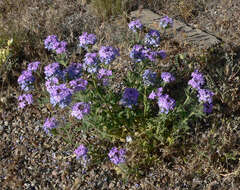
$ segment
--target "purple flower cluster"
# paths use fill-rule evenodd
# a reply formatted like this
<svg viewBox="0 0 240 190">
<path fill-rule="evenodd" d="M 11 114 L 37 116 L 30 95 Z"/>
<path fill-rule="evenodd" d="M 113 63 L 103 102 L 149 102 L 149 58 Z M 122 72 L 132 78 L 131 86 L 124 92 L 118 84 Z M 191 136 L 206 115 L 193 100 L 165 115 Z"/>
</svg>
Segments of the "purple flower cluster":
<svg viewBox="0 0 240 190">
<path fill-rule="evenodd" d="M 47 118 L 43 126 L 43 130 L 48 134 L 49 134 L 49 131 L 57 127 L 58 124 L 55 118 L 53 117 L 49 118 Z"/>
<path fill-rule="evenodd" d="M 160 97 L 162 95 L 163 89 L 161 86 L 160 88 L 158 88 L 156 92 L 152 91 L 150 94 L 148 98 L 153 100 L 154 99 L 156 98 L 154 97 Z"/>
<path fill-rule="evenodd" d="M 59 84 L 61 85 L 56 85 L 52 86 L 49 90 L 50 96 L 50 101 L 52 105 L 53 103 L 53 106 L 57 106 L 55 105 L 59 104 L 60 108 L 63 108 L 70 104 L 72 95 L 72 90 L 68 88 L 65 84 Z"/>
<path fill-rule="evenodd" d="M 158 47 L 160 43 L 160 35 L 159 31 L 155 30 L 150 30 L 145 36 L 144 40 L 146 45 L 151 46 Z"/>
<path fill-rule="evenodd" d="M 109 77 L 112 76 L 112 71 L 110 70 L 106 70 L 108 69 L 101 68 L 98 72 L 98 79 L 101 80 L 103 85 L 106 86 L 107 86 L 109 81 Z"/>
<path fill-rule="evenodd" d="M 168 114 L 169 111 L 174 109 L 174 108 L 176 104 L 175 100 L 171 98 L 168 94 L 163 94 L 165 95 L 160 95 L 162 96 L 158 97 L 158 105 L 160 109 L 160 112 L 163 113 Z"/>
<path fill-rule="evenodd" d="M 63 73 L 60 68 L 60 64 L 56 62 L 51 64 L 50 64 L 44 67 L 45 78 L 48 79 L 52 78 L 53 77 L 61 78 L 63 75 Z"/>
<path fill-rule="evenodd" d="M 130 108 L 132 108 L 132 105 L 137 105 L 137 104 L 139 93 L 137 90 L 138 89 L 132 88 L 126 88 L 123 94 L 123 96 L 121 100 L 120 101 L 120 105 L 122 105 L 126 106 Z"/>
<path fill-rule="evenodd" d="M 27 70 L 30 71 L 36 71 L 38 68 L 40 64 L 40 62 L 38 61 L 34 62 L 32 62 L 28 64 L 28 66 Z"/>
<path fill-rule="evenodd" d="M 83 119 L 84 115 L 86 115 L 90 113 L 90 104 L 82 102 L 79 102 L 77 103 L 73 106 L 71 115 L 75 117 L 80 120 Z"/>
<path fill-rule="evenodd" d="M 144 85 L 149 86 L 153 86 L 155 84 L 156 78 L 156 72 L 150 71 L 152 70 L 146 69 L 148 70 L 145 70 L 142 76 L 143 77 L 143 81 Z"/>
<path fill-rule="evenodd" d="M 79 37 L 79 46 L 83 48 L 87 48 L 89 46 L 93 46 L 95 44 L 97 40 L 96 35 L 92 34 L 87 34 L 89 33 L 85 32 L 80 36 Z"/>
<path fill-rule="evenodd" d="M 204 105 L 203 111 L 206 113 L 211 113 L 212 111 L 213 106 L 212 102 L 213 102 L 212 98 L 214 95 L 215 94 L 211 91 L 206 89 L 202 89 L 202 85 L 203 86 L 205 82 L 204 77 L 198 70 L 196 70 L 191 74 L 192 78 L 192 79 L 188 81 L 188 83 L 190 86 L 198 91 L 198 96 L 199 102 L 203 102 L 203 107 Z"/>
<path fill-rule="evenodd" d="M 162 72 L 161 75 L 162 80 L 166 83 L 169 83 L 175 81 L 175 77 L 170 73 L 168 72 Z"/>
<path fill-rule="evenodd" d="M 144 53 L 143 55 L 144 46 L 140 45 L 134 45 L 130 53 L 130 58 L 134 60 L 136 61 L 134 62 L 140 62 L 144 60 L 145 58 Z"/>
<path fill-rule="evenodd" d="M 168 94 L 162 94 L 163 92 L 163 88 L 159 88 L 158 87 L 157 92 L 152 91 L 148 98 L 150 99 L 154 99 L 157 98 L 158 100 L 158 105 L 161 113 L 169 114 L 168 113 L 169 111 L 174 109 L 174 108 L 176 104 L 175 100 L 171 98 Z"/>
<path fill-rule="evenodd" d="M 44 44 L 46 49 L 55 51 L 57 54 L 61 54 L 65 52 L 66 50 L 67 42 L 63 41 L 59 41 L 57 37 L 58 36 L 52 35 L 49 36 L 45 39 Z"/>
<path fill-rule="evenodd" d="M 196 70 L 191 74 L 192 78 L 192 79 L 188 81 L 188 83 L 192 88 L 197 89 L 197 90 L 201 88 L 202 84 L 203 86 L 205 82 L 204 77 L 198 70 Z"/>
<path fill-rule="evenodd" d="M 173 19 L 168 17 L 169 16 L 166 16 L 161 19 L 160 20 L 160 24 L 159 22 L 160 27 L 164 28 L 168 28 L 173 26 Z"/>
<path fill-rule="evenodd" d="M 18 107 L 22 109 L 23 108 L 27 105 L 29 105 L 33 103 L 33 98 L 31 94 L 24 94 L 18 97 L 19 104 Z"/>
<path fill-rule="evenodd" d="M 59 82 L 58 78 L 54 77 L 52 77 L 45 82 L 45 86 L 48 92 L 51 93 L 52 89 L 53 91 L 54 86 L 58 85 L 59 83 Z"/>
<path fill-rule="evenodd" d="M 82 64 L 78 63 L 72 63 L 65 69 L 64 73 L 65 72 L 68 78 L 69 80 L 70 78 L 70 80 L 79 78 L 82 74 L 82 70 L 83 68 Z"/>
<path fill-rule="evenodd" d="M 114 147 L 109 151 L 108 155 L 110 159 L 111 162 L 117 165 L 125 162 L 125 160 L 126 150 L 124 149 L 119 149 L 119 150 L 115 147 Z"/>
<path fill-rule="evenodd" d="M 143 26 L 139 19 L 132 21 L 128 24 L 129 29 L 133 31 L 134 32 L 136 32 L 142 30 Z"/>
<path fill-rule="evenodd" d="M 117 56 L 119 56 L 120 55 L 118 50 L 116 48 L 109 46 L 102 46 L 99 51 L 99 53 L 100 61 L 106 64 L 110 64 L 116 57 Z"/>
<path fill-rule="evenodd" d="M 83 79 L 79 78 L 74 80 L 73 80 L 69 82 L 69 84 L 71 88 L 73 93 L 77 92 L 81 90 L 85 90 L 88 83 L 89 82 Z"/>
<path fill-rule="evenodd" d="M 34 76 L 33 76 L 31 71 L 27 70 L 25 70 L 25 72 L 24 70 L 20 76 L 19 75 L 18 82 L 19 86 L 20 84 L 21 89 L 25 91 L 29 91 L 29 90 L 33 89 L 33 83 L 35 79 Z"/>
<path fill-rule="evenodd" d="M 77 159 L 80 159 L 78 158 L 83 157 L 85 159 L 87 155 L 88 150 L 87 147 L 85 147 L 82 143 L 81 146 L 80 144 L 76 150 L 75 148 L 74 154 L 75 154 Z"/>
<path fill-rule="evenodd" d="M 83 69 L 88 71 L 90 73 L 96 73 L 98 68 L 99 63 L 100 63 L 97 53 L 87 53 L 85 56 L 83 65 Z"/>
<path fill-rule="evenodd" d="M 149 48 L 144 47 L 143 45 L 137 45 L 139 44 L 135 45 L 134 45 L 130 53 L 130 58 L 134 60 L 136 62 L 140 62 L 146 60 L 155 61 L 157 57 L 158 58 L 164 59 L 166 56 L 166 52 L 164 50 L 158 51 L 153 51 Z"/>
</svg>

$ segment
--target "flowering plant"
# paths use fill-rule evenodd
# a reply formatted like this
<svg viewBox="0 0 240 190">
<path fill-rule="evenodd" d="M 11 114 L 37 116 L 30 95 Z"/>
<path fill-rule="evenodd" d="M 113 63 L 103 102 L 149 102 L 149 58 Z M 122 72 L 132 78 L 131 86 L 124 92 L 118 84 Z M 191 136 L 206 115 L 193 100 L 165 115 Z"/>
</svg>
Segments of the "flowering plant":
<svg viewBox="0 0 240 190">
<path fill-rule="evenodd" d="M 62 113 L 67 113 L 66 122 L 69 122 L 68 126 L 74 123 L 74 134 L 80 131 L 94 135 L 98 138 L 107 140 L 112 143 L 126 147 L 119 150 L 115 145 L 109 152 L 108 156 L 111 162 L 116 165 L 125 165 L 123 172 L 132 170 L 126 166 L 132 162 L 128 158 L 130 148 L 151 152 L 156 144 L 150 145 L 149 142 L 153 141 L 160 144 L 169 145 L 173 144 L 177 139 L 182 138 L 189 129 L 189 122 L 195 118 L 203 117 L 204 113 L 211 113 L 213 92 L 202 88 L 204 84 L 204 76 L 197 70 L 192 73 L 192 78 L 188 83 L 188 87 L 180 92 L 185 92 L 180 95 L 171 92 L 175 84 L 179 79 L 170 72 L 162 72 L 161 75 L 152 69 L 155 65 L 155 60 L 166 58 L 166 51 L 157 49 L 160 42 L 160 36 L 158 31 L 151 30 L 146 36 L 143 43 L 134 45 L 130 53 L 130 57 L 134 63 L 134 67 L 128 71 L 120 89 L 115 89 L 113 83 L 118 80 L 114 78 L 116 72 L 111 65 L 120 54 L 118 49 L 111 46 L 102 46 L 98 51 L 91 49 L 92 45 L 96 43 L 95 35 L 85 33 L 79 38 L 80 42 L 80 47 L 85 48 L 87 52 L 81 61 L 83 63 L 76 63 L 66 64 L 65 59 L 50 64 L 44 67 L 45 79 L 45 89 L 48 93 L 50 103 L 54 109 L 58 109 Z M 34 79 L 32 72 L 37 70 L 39 63 L 35 62 L 28 65 L 28 70 L 23 72 L 18 81 L 22 90 L 27 91 L 31 90 Z M 52 130 L 64 130 L 64 126 L 59 126 L 57 120 L 53 117 L 47 120 L 43 126 L 43 130 L 48 133 Z M 49 36 L 45 41 L 45 45 L 48 50 L 54 50 L 58 54 L 57 48 L 64 48 L 55 36 Z M 91 154 L 95 150 L 89 149 L 81 144 L 74 152 L 77 158 L 84 157 L 84 159 L 89 158 L 86 154 Z M 31 95 L 27 94 L 19 97 L 19 107 L 22 108 L 33 102 Z M 134 25 L 134 27 L 130 24 L 130 30 L 141 29 L 140 25 Z"/>
</svg>

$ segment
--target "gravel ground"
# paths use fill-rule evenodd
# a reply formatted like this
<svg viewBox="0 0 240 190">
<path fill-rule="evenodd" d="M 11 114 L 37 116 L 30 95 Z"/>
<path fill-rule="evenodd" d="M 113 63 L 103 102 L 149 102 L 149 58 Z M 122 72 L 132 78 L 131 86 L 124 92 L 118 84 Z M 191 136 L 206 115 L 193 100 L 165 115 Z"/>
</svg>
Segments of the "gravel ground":
<svg viewBox="0 0 240 190">
<path fill-rule="evenodd" d="M 193 1 L 192 0 L 186 1 L 172 1 L 166 0 L 163 7 L 161 11 L 168 15 L 184 22 L 193 27 L 198 28 L 209 33 L 214 35 L 220 38 L 224 41 L 227 42 L 230 47 L 235 46 L 240 46 L 240 19 L 239 21 L 240 13 L 240 0 L 232 0 L 228 1 L 222 0 L 215 0 Z M 190 2 L 183 4 L 178 2 Z M 153 11 L 157 12 L 160 10 L 155 10 Z"/>
</svg>

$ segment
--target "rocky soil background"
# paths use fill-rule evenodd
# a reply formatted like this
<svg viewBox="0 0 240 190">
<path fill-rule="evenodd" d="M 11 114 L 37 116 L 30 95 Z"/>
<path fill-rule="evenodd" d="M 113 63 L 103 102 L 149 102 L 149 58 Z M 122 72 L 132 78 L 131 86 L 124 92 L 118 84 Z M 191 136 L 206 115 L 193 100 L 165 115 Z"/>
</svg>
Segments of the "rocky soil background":
<svg viewBox="0 0 240 190">
<path fill-rule="evenodd" d="M 235 148 L 239 150 L 239 129 L 240 117 L 231 116 L 233 122 L 225 124 L 226 128 L 221 129 L 214 134 L 209 132 L 207 124 L 200 126 L 196 133 L 196 137 L 189 143 L 196 144 L 203 148 L 204 155 L 198 155 L 197 151 L 191 148 L 177 152 L 173 152 L 173 150 L 165 150 L 163 158 L 165 159 L 162 164 L 149 169 L 143 178 L 124 182 L 109 165 L 109 160 L 106 159 L 103 163 L 86 168 L 73 156 L 74 147 L 63 142 L 61 138 L 47 136 L 42 129 L 42 125 L 49 113 L 48 108 L 40 108 L 35 106 L 29 107 L 22 112 L 17 109 L 17 98 L 20 92 L 16 86 L 12 85 L 7 88 L 1 87 L 0 108 L 0 189 L 7 190 L 24 189 L 28 190 L 47 189 L 91 190 L 104 189 L 108 190 L 161 189 L 217 189 L 222 190 L 226 189 L 237 190 L 240 186 L 240 180 L 239 176 L 240 172 L 239 160 L 231 160 L 224 166 L 218 163 L 218 156 L 222 152 L 216 152 L 215 146 L 211 146 L 206 143 L 210 138 L 220 143 L 222 149 L 226 150 L 230 144 L 234 144 Z M 180 20 L 194 27 L 199 28 L 217 36 L 227 43 L 226 49 L 234 50 L 239 47 L 240 41 L 240 3 L 238 0 L 226 1 L 209 0 L 203 1 L 173 1 L 167 0 L 159 7 L 151 7 L 154 12 L 160 11 L 172 17 Z M 78 12 L 65 17 L 61 22 L 66 36 L 71 36 L 70 40 L 75 41 L 74 36 L 78 35 L 79 30 L 84 31 L 94 32 L 101 36 L 103 41 L 107 41 L 111 45 L 117 46 L 124 37 L 124 27 L 119 36 L 119 27 L 123 24 L 114 22 L 110 24 L 96 21 L 86 8 L 79 8 Z M 226 144 L 221 144 L 221 136 L 227 132 L 229 136 Z M 96 23 L 96 28 L 89 27 L 86 23 L 91 21 Z M 187 162 L 183 162 L 179 154 L 184 154 Z M 79 29 L 79 24 L 85 25 L 84 28 Z M 220 113 L 218 120 L 222 117 Z"/>
</svg>

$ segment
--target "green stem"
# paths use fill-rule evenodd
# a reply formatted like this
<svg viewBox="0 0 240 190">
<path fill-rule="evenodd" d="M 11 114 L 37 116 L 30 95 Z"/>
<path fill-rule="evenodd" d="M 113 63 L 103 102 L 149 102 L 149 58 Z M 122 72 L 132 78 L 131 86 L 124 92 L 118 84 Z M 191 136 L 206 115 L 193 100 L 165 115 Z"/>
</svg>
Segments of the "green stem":
<svg viewBox="0 0 240 190">
<path fill-rule="evenodd" d="M 147 105 L 147 101 L 146 90 L 146 86 L 144 86 L 144 101 L 143 99 L 144 105 L 144 119 L 146 117 Z"/>
</svg>

